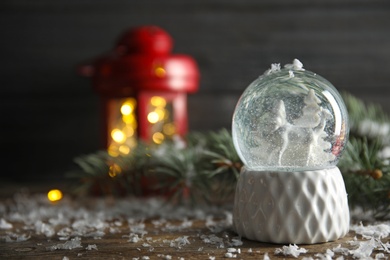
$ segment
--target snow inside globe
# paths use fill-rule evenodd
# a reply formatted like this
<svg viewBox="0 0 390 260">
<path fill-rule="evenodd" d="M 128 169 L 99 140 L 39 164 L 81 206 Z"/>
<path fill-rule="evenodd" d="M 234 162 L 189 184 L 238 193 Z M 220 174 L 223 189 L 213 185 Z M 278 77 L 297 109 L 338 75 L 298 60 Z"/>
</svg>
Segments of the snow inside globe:
<svg viewBox="0 0 390 260">
<path fill-rule="evenodd" d="M 232 124 L 232 132 L 234 145 L 240 158 L 248 169 L 262 171 L 267 170 L 290 171 L 326 169 L 334 167 L 337 163 L 348 140 L 349 129 L 347 109 L 339 93 L 331 83 L 317 74 L 304 69 L 302 64 L 299 60 L 295 59 L 292 64 L 288 64 L 281 68 L 279 64 L 272 64 L 271 68 L 250 84 L 239 99 L 234 112 Z"/>
</svg>

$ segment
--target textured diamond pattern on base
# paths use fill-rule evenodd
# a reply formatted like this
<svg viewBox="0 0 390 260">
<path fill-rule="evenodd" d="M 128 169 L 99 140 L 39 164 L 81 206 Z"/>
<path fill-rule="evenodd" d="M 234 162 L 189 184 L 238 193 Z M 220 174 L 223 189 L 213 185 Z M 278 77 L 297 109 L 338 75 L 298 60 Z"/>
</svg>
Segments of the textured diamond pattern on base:
<svg viewBox="0 0 390 260">
<path fill-rule="evenodd" d="M 347 196 L 343 179 L 338 167 L 314 171 L 290 172 L 271 172 L 253 171 L 243 168 L 236 189 L 233 216 L 233 227 L 238 234 L 249 239 L 263 242 L 282 243 L 309 244 L 332 241 L 344 236 L 348 233 L 350 219 Z"/>
</svg>

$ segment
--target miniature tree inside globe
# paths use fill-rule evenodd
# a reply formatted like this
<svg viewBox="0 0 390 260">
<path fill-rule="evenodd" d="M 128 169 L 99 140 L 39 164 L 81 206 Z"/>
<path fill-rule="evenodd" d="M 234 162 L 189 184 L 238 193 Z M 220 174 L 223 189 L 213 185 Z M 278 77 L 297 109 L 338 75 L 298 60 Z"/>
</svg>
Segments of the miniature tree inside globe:
<svg viewBox="0 0 390 260">
<path fill-rule="evenodd" d="M 331 83 L 322 77 L 305 69 L 299 60 L 295 59 L 292 63 L 281 68 L 279 64 L 274 64 L 261 76 L 250 84 L 239 99 L 232 119 L 232 132 L 234 145 L 245 166 L 241 169 L 236 188 L 233 212 L 233 228 L 242 237 L 263 242 L 305 244 L 321 243 L 335 240 L 348 234 L 350 219 L 347 196 L 343 179 L 340 171 L 336 165 L 348 140 L 349 127 L 347 110 L 339 93 Z"/>
<path fill-rule="evenodd" d="M 277 169 L 287 171 L 293 171 L 299 169 L 313 170 L 333 167 L 338 161 L 347 140 L 349 131 L 347 111 L 340 95 L 333 85 L 321 76 L 304 69 L 302 63 L 296 59 L 293 63 L 286 65 L 282 70 L 278 64 L 273 64 L 270 70 L 251 83 L 242 95 L 237 104 L 233 118 L 232 130 L 234 143 L 240 157 L 246 166 L 251 169 Z"/>
</svg>

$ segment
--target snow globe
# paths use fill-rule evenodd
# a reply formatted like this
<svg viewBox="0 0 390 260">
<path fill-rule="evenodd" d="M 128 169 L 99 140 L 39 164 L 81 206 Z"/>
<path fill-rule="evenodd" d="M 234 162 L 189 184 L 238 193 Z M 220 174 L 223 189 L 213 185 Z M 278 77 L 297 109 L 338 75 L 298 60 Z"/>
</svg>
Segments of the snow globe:
<svg viewBox="0 0 390 260">
<path fill-rule="evenodd" d="M 331 83 L 319 75 L 304 69 L 301 62 L 295 58 L 292 64 L 288 64 L 281 68 L 280 64 L 272 64 L 270 69 L 250 84 L 242 94 L 235 108 L 232 123 L 232 135 L 235 148 L 244 164 L 237 184 L 234 202 L 233 219 L 233 228 L 242 237 L 263 242 L 305 244 L 311 244 L 337 240 L 348 233 L 350 220 L 347 196 L 342 175 L 336 165 L 348 140 L 349 129 L 348 114 L 344 103 L 339 93 Z"/>
</svg>

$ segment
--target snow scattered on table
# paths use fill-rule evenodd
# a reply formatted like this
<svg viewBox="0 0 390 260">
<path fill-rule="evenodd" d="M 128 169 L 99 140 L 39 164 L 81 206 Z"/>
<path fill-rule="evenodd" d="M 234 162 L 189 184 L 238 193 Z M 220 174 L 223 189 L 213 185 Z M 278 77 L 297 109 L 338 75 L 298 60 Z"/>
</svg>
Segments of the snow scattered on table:
<svg viewBox="0 0 390 260">
<path fill-rule="evenodd" d="M 31 235 L 23 234 L 18 234 L 10 232 L 7 232 L 9 233 L 5 236 L 4 237 L 5 242 L 9 243 L 16 242 L 21 242 L 26 241 L 31 238 Z"/>
<path fill-rule="evenodd" d="M 270 258 L 267 252 L 266 252 L 263 257 L 263 260 L 270 260 Z"/>
<path fill-rule="evenodd" d="M 172 247 L 180 249 L 184 246 L 188 244 L 191 244 L 189 240 L 188 241 L 188 236 L 182 236 L 170 241 L 170 247 Z"/>
<path fill-rule="evenodd" d="M 13 227 L 13 225 L 2 218 L 0 220 L 0 229 L 12 229 Z"/>
<path fill-rule="evenodd" d="M 53 251 L 56 250 L 71 250 L 77 248 L 82 248 L 81 243 L 81 239 L 80 237 L 76 237 L 72 239 L 68 241 L 67 241 L 64 243 L 60 243 L 47 248 L 47 250 Z"/>
<path fill-rule="evenodd" d="M 98 250 L 97 245 L 95 244 L 89 244 L 86 248 L 86 250 Z"/>
<path fill-rule="evenodd" d="M 274 255 L 282 254 L 285 256 L 292 256 L 296 258 L 302 253 L 306 253 L 309 251 L 304 248 L 300 248 L 295 244 L 291 244 L 288 246 L 284 246 L 281 248 L 277 248 L 274 253 L 276 254 Z"/>
<path fill-rule="evenodd" d="M 237 258 L 237 254 L 233 254 L 233 253 L 228 252 L 226 253 L 225 254 L 225 258 Z"/>
<path fill-rule="evenodd" d="M 136 244 L 134 248 L 140 255 L 134 259 L 147 260 L 156 256 L 161 259 L 174 259 L 171 255 L 154 252 L 155 248 L 168 247 L 179 252 L 189 246 L 195 241 L 205 246 L 195 248 L 193 253 L 202 252 L 209 248 L 224 249 L 222 256 L 226 258 L 239 258 L 245 259 L 245 255 L 258 256 L 259 259 L 272 259 L 272 253 L 245 247 L 246 242 L 233 232 L 231 208 L 173 206 L 158 198 L 144 199 L 129 198 L 112 201 L 105 199 L 94 199 L 90 201 L 72 201 L 66 198 L 55 204 L 48 202 L 45 195 L 32 195 L 21 193 L 15 195 L 14 200 L 8 200 L 0 203 L 0 240 L 9 243 L 20 243 L 37 236 L 45 238 L 44 242 L 36 244 L 49 251 L 60 250 L 77 250 L 78 257 L 89 251 L 103 251 L 98 249 L 98 244 L 90 243 L 92 239 L 97 241 L 111 234 L 124 233 L 116 236 L 123 239 L 124 243 Z M 336 259 L 340 260 L 345 258 L 366 259 L 388 259 L 390 254 L 390 222 L 351 225 L 350 229 L 356 233 L 356 238 L 328 249 L 324 252 L 310 254 L 308 250 L 297 245 L 286 245 L 273 251 L 274 255 L 290 256 L 306 260 L 315 259 Z M 204 221 L 204 229 L 196 231 L 195 221 Z M 161 232 L 169 234 L 166 238 L 155 238 Z M 217 257 L 210 254 L 207 259 L 216 259 Z M 192 232 L 185 235 L 187 231 L 195 231 L 197 235 Z M 89 243 L 81 243 L 85 238 Z M 176 232 L 182 234 L 176 236 Z"/>
<path fill-rule="evenodd" d="M 368 225 L 364 226 L 361 222 L 357 225 L 351 225 L 350 230 L 357 232 L 355 233 L 361 235 L 365 238 L 369 239 L 373 238 L 377 238 L 379 239 L 388 237 L 390 234 L 390 224 L 388 223 L 382 223 L 374 225 Z"/>
</svg>

